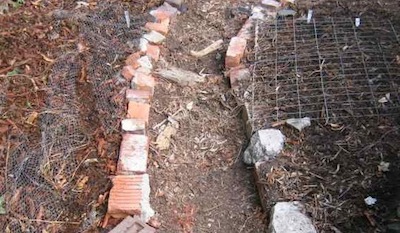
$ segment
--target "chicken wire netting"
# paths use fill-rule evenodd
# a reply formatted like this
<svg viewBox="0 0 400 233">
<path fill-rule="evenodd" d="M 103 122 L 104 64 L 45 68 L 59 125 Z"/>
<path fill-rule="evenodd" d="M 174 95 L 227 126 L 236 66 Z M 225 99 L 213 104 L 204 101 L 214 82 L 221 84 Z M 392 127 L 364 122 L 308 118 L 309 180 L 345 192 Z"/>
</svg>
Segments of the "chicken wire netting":
<svg viewBox="0 0 400 233">
<path fill-rule="evenodd" d="M 253 131 L 262 128 L 269 124 L 291 118 L 299 118 L 308 117 L 315 120 L 321 120 L 327 123 L 336 123 L 351 118 L 378 118 L 384 116 L 398 114 L 399 106 L 399 78 L 400 54 L 398 26 L 390 21 L 361 18 L 359 26 L 355 19 L 339 18 L 314 19 L 309 22 L 302 19 L 286 18 L 271 22 L 258 21 L 256 29 L 255 62 L 253 68 L 253 75 L 251 89 L 251 100 L 247 102 Z"/>
<path fill-rule="evenodd" d="M 0 192 L 0 196 L 4 198 L 6 213 L 5 218 L 0 218 L 0 228 L 2 232 L 82 232 L 97 224 L 98 217 L 96 213 L 88 212 L 88 207 L 98 199 L 82 200 L 81 196 L 83 192 L 76 190 L 77 177 L 82 164 L 85 160 L 89 144 L 93 144 L 93 136 L 94 128 L 101 128 L 105 134 L 111 134 L 119 130 L 119 123 L 125 112 L 124 96 L 125 90 L 130 85 L 119 74 L 121 62 L 126 56 L 136 50 L 145 19 L 139 15 L 130 15 L 128 21 L 125 14 L 127 10 L 121 3 L 99 3 L 94 10 L 61 10 L 54 13 L 54 26 L 56 30 L 66 25 L 70 28 L 76 28 L 79 35 L 74 49 L 65 49 L 60 52 L 48 78 L 44 108 L 38 118 L 38 125 L 40 133 L 38 143 L 31 140 L 29 135 L 22 134 L 17 140 L 19 144 L 10 151 L 6 167 L 5 187 Z M 83 89 L 81 83 L 85 84 Z M 101 186 L 106 184 L 96 184 Z"/>
</svg>

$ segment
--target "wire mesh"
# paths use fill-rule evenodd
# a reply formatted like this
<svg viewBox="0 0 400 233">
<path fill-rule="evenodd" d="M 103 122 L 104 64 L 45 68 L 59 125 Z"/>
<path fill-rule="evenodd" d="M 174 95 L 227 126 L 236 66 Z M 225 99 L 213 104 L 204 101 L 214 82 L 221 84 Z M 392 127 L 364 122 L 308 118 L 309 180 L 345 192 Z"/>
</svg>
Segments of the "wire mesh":
<svg viewBox="0 0 400 233">
<path fill-rule="evenodd" d="M 84 220 L 91 202 L 95 203 L 97 199 L 80 200 L 82 193 L 74 190 L 77 182 L 80 166 L 85 159 L 84 155 L 93 139 L 94 128 L 100 127 L 106 133 L 119 132 L 119 122 L 125 115 L 124 91 L 129 85 L 119 74 L 121 60 L 134 51 L 142 33 L 140 28 L 144 23 L 146 19 L 138 15 L 131 16 L 130 26 L 128 29 L 124 13 L 125 9 L 121 3 L 99 3 L 95 10 L 87 11 L 69 11 L 61 10 L 55 13 L 55 29 L 64 21 L 77 27 L 79 32 L 77 49 L 64 51 L 60 55 L 53 67 L 47 82 L 46 102 L 43 111 L 39 117 L 40 143 L 31 142 L 28 135 L 21 135 L 19 146 L 12 150 L 8 159 L 5 200 L 7 213 L 7 219 L 0 219 L 0 228 L 7 232 L 82 232 L 96 224 L 96 217 Z M 91 88 L 82 89 L 82 82 Z M 69 223 L 73 223 L 76 227 L 71 229 Z"/>
<path fill-rule="evenodd" d="M 304 20 L 288 19 L 278 19 L 273 22 L 257 22 L 255 54 L 255 59 L 252 82 L 252 97 L 250 110 L 251 122 L 254 130 L 259 129 L 272 122 L 294 118 L 310 117 L 312 119 L 333 123 L 349 118 L 366 117 L 377 117 L 385 115 L 397 114 L 399 109 L 399 97 L 398 93 L 399 77 L 399 44 L 398 29 L 389 21 L 378 21 L 371 19 L 362 19 L 360 26 L 356 27 L 353 19 L 342 19 L 329 18 L 325 19 L 315 19 L 308 23 Z"/>
</svg>

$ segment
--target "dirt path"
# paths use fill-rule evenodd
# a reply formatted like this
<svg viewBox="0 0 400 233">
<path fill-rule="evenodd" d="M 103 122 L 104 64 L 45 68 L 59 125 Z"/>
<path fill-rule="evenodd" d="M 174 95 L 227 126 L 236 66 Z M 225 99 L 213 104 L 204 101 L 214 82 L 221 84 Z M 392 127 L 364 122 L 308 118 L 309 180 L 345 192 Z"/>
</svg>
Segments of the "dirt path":
<svg viewBox="0 0 400 233">
<path fill-rule="evenodd" d="M 239 157 L 245 138 L 240 109 L 234 100 L 227 82 L 222 75 L 225 50 L 211 54 L 199 60 L 189 56 L 190 50 L 200 50 L 216 40 L 224 39 L 226 46 L 230 38 L 235 35 L 240 28 L 245 17 L 234 9 L 229 8 L 230 2 L 214 1 L 196 2 L 188 3 L 188 11 L 177 18 L 167 39 L 167 49 L 163 51 L 164 58 L 171 65 L 196 72 L 210 74 L 207 83 L 196 87 L 181 87 L 161 80 L 156 89 L 152 107 L 150 129 L 182 108 L 184 109 L 173 117 L 179 124 L 179 128 L 174 136 L 169 149 L 160 152 L 153 143 L 152 147 L 150 170 L 152 193 L 151 202 L 162 224 L 161 232 L 262 232 L 265 228 L 265 217 L 262 213 L 253 181 L 252 170 L 245 167 Z M 150 131 L 154 143 L 159 133 L 159 129 Z"/>
</svg>

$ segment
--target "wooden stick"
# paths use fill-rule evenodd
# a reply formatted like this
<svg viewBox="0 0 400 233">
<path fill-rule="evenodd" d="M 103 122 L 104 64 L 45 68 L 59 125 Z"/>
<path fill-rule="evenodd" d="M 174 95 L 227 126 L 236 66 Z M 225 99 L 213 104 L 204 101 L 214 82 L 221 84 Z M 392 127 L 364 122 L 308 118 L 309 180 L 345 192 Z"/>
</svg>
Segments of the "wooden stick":
<svg viewBox="0 0 400 233">
<path fill-rule="evenodd" d="M 217 41 L 216 41 L 204 49 L 200 51 L 192 51 L 190 52 L 192 56 L 197 57 L 202 57 L 221 48 L 223 43 L 223 40 L 221 39 Z"/>
</svg>

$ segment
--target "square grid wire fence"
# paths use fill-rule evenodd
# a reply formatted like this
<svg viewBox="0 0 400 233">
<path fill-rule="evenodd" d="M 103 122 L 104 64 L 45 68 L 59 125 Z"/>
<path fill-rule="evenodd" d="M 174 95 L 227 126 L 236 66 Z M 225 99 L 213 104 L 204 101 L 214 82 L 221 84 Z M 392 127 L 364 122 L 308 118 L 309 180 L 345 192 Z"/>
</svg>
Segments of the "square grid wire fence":
<svg viewBox="0 0 400 233">
<path fill-rule="evenodd" d="M 397 114 L 399 109 L 399 67 L 400 61 L 398 28 L 391 21 L 379 21 L 372 19 L 361 19 L 361 24 L 357 27 L 354 19 L 344 18 L 340 19 L 330 18 L 307 21 L 286 18 L 268 22 L 258 21 L 256 26 L 255 61 L 253 68 L 252 87 L 252 98 L 248 108 L 253 131 L 257 130 L 271 123 L 292 118 L 309 117 L 313 120 L 319 120 L 329 123 L 340 122 L 348 118 L 373 117 L 378 117 Z"/>
</svg>

